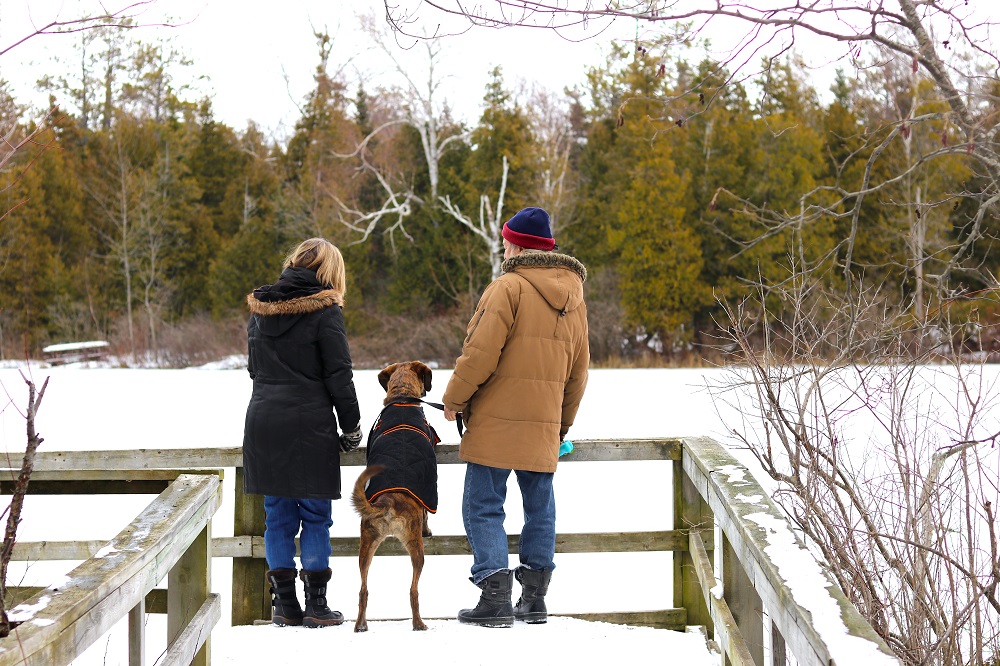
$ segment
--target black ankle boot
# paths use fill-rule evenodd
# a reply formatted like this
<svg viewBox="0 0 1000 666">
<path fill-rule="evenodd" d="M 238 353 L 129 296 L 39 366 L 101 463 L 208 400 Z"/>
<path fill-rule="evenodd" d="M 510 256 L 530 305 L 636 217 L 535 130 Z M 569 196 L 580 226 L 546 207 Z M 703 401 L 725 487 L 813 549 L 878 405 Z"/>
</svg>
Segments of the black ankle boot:
<svg viewBox="0 0 1000 666">
<path fill-rule="evenodd" d="M 310 628 L 341 625 L 345 619 L 340 612 L 331 610 L 327 605 L 326 594 L 327 585 L 332 575 L 332 571 L 328 568 L 324 570 L 312 571 L 303 570 L 300 575 L 304 583 L 305 597 L 305 610 L 302 621 L 302 626 Z"/>
<path fill-rule="evenodd" d="M 482 593 L 477 606 L 473 609 L 464 609 L 459 612 L 458 618 L 461 623 L 473 624 L 490 627 L 512 627 L 514 619 L 511 599 L 513 572 L 508 570 L 502 570 L 491 575 L 476 585 L 481 588 Z"/>
<path fill-rule="evenodd" d="M 522 566 L 515 570 L 515 576 L 522 587 L 521 595 L 514 609 L 515 618 L 530 624 L 547 623 L 547 611 L 544 599 L 551 577 L 551 570 L 536 571 Z"/>
<path fill-rule="evenodd" d="M 266 577 L 270 584 L 270 590 L 272 597 L 272 623 L 279 626 L 298 626 L 302 624 L 303 618 L 303 611 L 296 596 L 295 585 L 296 569 L 276 569 L 266 571 Z"/>
</svg>

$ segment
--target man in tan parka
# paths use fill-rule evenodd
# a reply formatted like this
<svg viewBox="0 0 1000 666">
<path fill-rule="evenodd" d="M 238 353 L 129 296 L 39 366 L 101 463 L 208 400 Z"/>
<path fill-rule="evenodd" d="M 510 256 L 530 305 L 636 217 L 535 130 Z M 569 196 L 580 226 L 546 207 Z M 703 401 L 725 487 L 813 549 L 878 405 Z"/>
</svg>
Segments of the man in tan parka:
<svg viewBox="0 0 1000 666">
<path fill-rule="evenodd" d="M 545 623 L 547 615 L 544 599 L 554 565 L 555 541 L 555 503 L 552 483 L 561 444 L 573 422 L 587 383 L 589 356 L 587 312 L 582 293 L 587 270 L 576 258 L 557 253 L 548 215 L 542 208 L 524 208 L 503 225 L 504 260 L 501 275 L 488 286 L 469 325 L 462 352 L 443 397 L 446 418 L 453 421 L 460 412 L 468 426 L 460 446 L 460 458 L 467 463 L 463 503 L 463 519 L 474 557 L 470 580 L 483 590 L 477 607 L 459 612 L 460 622 L 488 626 L 510 627 L 515 618 L 530 623 Z M 518 549 L 520 565 L 514 572 L 508 568 L 508 545 L 504 524 L 507 481 L 513 469 L 523 498 L 524 522 Z M 515 607 L 511 604 L 512 582 L 515 575 L 523 590 Z"/>
</svg>

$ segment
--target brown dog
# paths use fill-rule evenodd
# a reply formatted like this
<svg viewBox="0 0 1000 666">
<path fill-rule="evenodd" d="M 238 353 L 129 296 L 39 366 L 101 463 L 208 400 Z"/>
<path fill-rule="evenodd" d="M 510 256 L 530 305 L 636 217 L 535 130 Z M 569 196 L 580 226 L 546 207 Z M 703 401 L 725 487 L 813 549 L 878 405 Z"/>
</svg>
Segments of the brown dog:
<svg viewBox="0 0 1000 666">
<path fill-rule="evenodd" d="M 387 393 L 382 411 L 372 429 L 367 442 L 367 466 L 357 480 L 352 495 L 352 504 L 361 518 L 359 561 L 361 576 L 358 616 L 354 632 L 367 632 L 366 610 L 368 597 L 367 574 L 376 551 L 387 536 L 394 536 L 403 544 L 410 556 L 413 570 L 410 592 L 413 631 L 428 629 L 419 615 L 418 583 L 424 562 L 424 549 L 422 537 L 431 535 L 427 525 L 428 512 L 435 513 L 437 505 L 437 474 L 434 447 L 439 440 L 434 430 L 426 421 L 420 399 L 431 387 L 431 369 L 419 361 L 389 365 L 377 377 Z"/>
</svg>

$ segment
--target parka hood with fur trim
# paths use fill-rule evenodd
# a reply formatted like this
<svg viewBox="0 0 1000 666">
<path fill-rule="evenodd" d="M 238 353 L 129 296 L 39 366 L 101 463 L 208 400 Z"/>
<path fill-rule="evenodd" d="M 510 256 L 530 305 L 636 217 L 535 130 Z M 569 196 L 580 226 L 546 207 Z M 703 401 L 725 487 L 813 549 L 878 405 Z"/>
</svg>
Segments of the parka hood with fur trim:
<svg viewBox="0 0 1000 666">
<path fill-rule="evenodd" d="M 275 284 L 259 287 L 246 297 L 250 312 L 260 318 L 259 326 L 262 333 L 271 336 L 282 335 L 294 325 L 302 315 L 320 311 L 334 305 L 343 307 L 344 301 L 343 293 L 320 284 L 314 271 L 300 267 L 286 267 Z"/>
<path fill-rule="evenodd" d="M 580 261 L 568 255 L 545 251 L 527 250 L 522 254 L 505 260 L 501 266 L 502 273 L 515 272 L 529 282 L 555 310 L 562 312 L 571 312 L 583 304 L 583 292 L 582 285 L 587 276 L 586 268 Z M 522 270 L 534 268 L 566 268 L 572 273 L 568 274 L 561 272 Z M 579 283 L 570 275 L 575 273 L 580 279 Z"/>
</svg>

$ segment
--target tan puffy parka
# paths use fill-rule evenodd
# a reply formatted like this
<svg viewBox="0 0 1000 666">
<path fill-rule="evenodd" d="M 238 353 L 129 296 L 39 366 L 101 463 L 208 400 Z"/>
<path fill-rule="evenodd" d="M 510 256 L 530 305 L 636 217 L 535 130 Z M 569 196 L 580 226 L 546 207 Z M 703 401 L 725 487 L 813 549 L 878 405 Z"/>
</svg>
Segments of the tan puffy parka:
<svg viewBox="0 0 1000 666">
<path fill-rule="evenodd" d="M 573 423 L 587 383 L 589 360 L 588 325 L 583 293 L 586 270 L 582 263 L 571 257 L 556 253 L 529 250 L 502 263 L 503 274 L 488 286 L 469 325 L 462 352 L 442 399 L 452 411 L 461 412 L 468 427 L 460 446 L 461 460 L 499 468 L 545 472 L 556 471 L 559 444 Z"/>
</svg>

